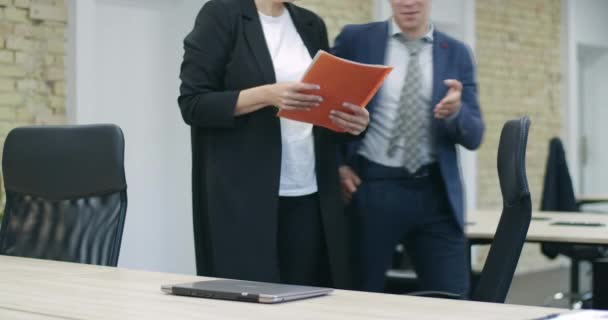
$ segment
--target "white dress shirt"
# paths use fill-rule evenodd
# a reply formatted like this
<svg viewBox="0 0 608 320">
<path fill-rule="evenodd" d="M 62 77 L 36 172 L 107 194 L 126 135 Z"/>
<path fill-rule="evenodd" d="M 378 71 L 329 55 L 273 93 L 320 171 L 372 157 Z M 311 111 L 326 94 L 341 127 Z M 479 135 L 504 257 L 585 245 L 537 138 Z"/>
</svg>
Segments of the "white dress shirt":
<svg viewBox="0 0 608 320">
<path fill-rule="evenodd" d="M 408 50 L 403 41 L 398 38 L 403 36 L 401 30 L 391 17 L 389 25 L 389 34 L 385 60 L 385 64 L 394 68 L 385 81 L 378 94 L 377 102 L 369 124 L 368 130 L 363 140 L 359 153 L 371 161 L 390 167 L 403 167 L 403 149 L 398 148 L 392 157 L 387 155 L 387 151 L 400 104 L 400 96 L 407 73 L 407 66 L 410 58 Z M 429 30 L 423 37 L 424 44 L 419 53 L 419 60 L 422 79 L 422 98 L 428 108 L 429 116 L 432 117 L 431 101 L 432 97 L 433 69 L 433 60 L 432 47 L 434 26 L 430 25 Z M 431 146 L 428 146 L 431 150 L 431 157 L 435 158 Z M 431 130 L 429 126 L 429 135 Z"/>
</svg>

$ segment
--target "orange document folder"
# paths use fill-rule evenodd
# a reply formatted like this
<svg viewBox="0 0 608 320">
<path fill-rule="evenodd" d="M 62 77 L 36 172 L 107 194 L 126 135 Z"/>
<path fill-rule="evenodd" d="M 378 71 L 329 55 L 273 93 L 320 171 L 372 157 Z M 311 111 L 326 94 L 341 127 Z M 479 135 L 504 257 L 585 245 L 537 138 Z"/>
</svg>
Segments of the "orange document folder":
<svg viewBox="0 0 608 320">
<path fill-rule="evenodd" d="M 362 64 L 337 57 L 321 50 L 315 56 L 311 64 L 300 82 L 319 85 L 321 89 L 302 92 L 321 96 L 323 100 L 318 107 L 314 107 L 311 111 L 299 110 L 280 110 L 277 116 L 325 127 L 338 132 L 344 132 L 330 120 L 329 115 L 331 110 L 349 111 L 341 105 L 346 102 L 365 107 L 379 89 L 387 76 L 392 71 L 392 67 L 377 65 Z"/>
</svg>

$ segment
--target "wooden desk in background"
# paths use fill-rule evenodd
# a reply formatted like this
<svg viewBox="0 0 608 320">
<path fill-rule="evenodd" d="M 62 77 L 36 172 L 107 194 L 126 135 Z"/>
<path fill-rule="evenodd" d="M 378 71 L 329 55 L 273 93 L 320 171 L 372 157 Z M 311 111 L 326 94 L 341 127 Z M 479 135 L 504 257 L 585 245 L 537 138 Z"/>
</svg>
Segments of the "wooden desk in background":
<svg viewBox="0 0 608 320">
<path fill-rule="evenodd" d="M 599 194 L 593 194 L 595 195 L 587 194 L 588 195 L 583 194 L 576 197 L 576 201 L 579 206 L 582 205 L 588 204 L 603 203 L 608 203 L 608 194 L 603 194 L 605 195 Z"/>
<path fill-rule="evenodd" d="M 537 318 L 565 310 L 545 308 L 460 301 L 358 292 L 337 290 L 329 296 L 274 305 L 269 305 L 174 296 L 160 293 L 161 284 L 179 283 L 206 279 L 193 276 L 128 270 L 119 268 L 100 267 L 41 260 L 0 256 L 0 319 L 204 319 L 258 319 L 262 320 L 331 319 L 351 320 L 364 319 L 460 319 L 467 320 L 484 319 L 507 320 Z"/>
<path fill-rule="evenodd" d="M 532 213 L 532 218 L 526 238 L 526 242 L 579 244 L 592 245 L 608 245 L 608 214 L 600 213 L 566 212 L 542 212 L 538 211 Z M 471 245 L 488 243 L 493 239 L 501 214 L 500 210 L 477 210 L 472 212 L 467 216 L 466 233 Z M 592 274 L 592 281 L 595 292 L 603 293 L 594 297 L 594 306 L 608 306 L 608 295 L 605 285 L 596 282 L 608 276 L 603 274 Z M 553 225 L 558 222 L 575 223 L 589 223 L 598 225 L 579 226 L 575 225 Z M 571 282 L 571 286 L 578 290 L 578 280 L 576 276 Z M 578 265 L 572 265 L 571 268 L 578 268 Z"/>
<path fill-rule="evenodd" d="M 604 214 L 575 212 L 571 213 L 557 212 L 543 212 L 535 211 L 533 213 L 526 241 L 531 242 L 550 242 L 580 244 L 608 244 L 608 214 Z M 502 211 L 498 210 L 476 210 L 469 213 L 467 217 L 466 232 L 468 238 L 472 240 L 492 240 Z M 576 226 L 570 225 L 564 226 L 552 225 L 556 222 L 570 222 L 597 223 L 602 224 L 599 226 Z"/>
</svg>

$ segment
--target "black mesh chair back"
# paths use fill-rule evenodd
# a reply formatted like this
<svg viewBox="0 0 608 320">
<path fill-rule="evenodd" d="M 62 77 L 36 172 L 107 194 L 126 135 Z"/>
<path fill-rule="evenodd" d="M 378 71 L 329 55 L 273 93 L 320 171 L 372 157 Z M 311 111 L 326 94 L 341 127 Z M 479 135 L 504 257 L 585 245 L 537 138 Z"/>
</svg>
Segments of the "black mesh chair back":
<svg viewBox="0 0 608 320">
<path fill-rule="evenodd" d="M 121 129 L 114 125 L 86 125 L 82 126 L 41 126 L 16 128 L 8 134 L 4 147 L 2 165 L 6 198 L 4 216 L 0 230 L 0 254 L 25 257 L 112 266 L 117 265 L 127 205 L 126 182 L 124 168 L 124 139 Z"/>
<path fill-rule="evenodd" d="M 523 118 L 509 121 L 504 125 L 500 139 L 497 161 L 498 173 L 503 201 L 503 211 L 486 261 L 479 280 L 472 296 L 472 300 L 488 302 L 504 303 L 524 244 L 531 218 L 531 201 L 525 167 L 525 156 L 530 122 L 527 116 Z"/>
</svg>

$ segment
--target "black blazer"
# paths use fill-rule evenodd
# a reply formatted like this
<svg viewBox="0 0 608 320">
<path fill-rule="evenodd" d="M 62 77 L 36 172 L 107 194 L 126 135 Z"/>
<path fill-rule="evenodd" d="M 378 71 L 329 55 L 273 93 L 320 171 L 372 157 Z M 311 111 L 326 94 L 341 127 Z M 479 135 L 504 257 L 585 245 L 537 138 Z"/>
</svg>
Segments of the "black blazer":
<svg viewBox="0 0 608 320">
<path fill-rule="evenodd" d="M 547 211 L 580 211 L 577 204 L 573 186 L 566 160 L 565 151 L 562 143 L 560 139 L 555 137 L 550 140 L 548 157 L 547 159 L 540 210 Z"/>
<path fill-rule="evenodd" d="M 256 8 L 253 0 L 211 0 L 206 3 L 198 15 L 194 28 L 184 41 L 185 53 L 180 75 L 182 82 L 178 101 L 184 121 L 191 126 L 193 177 L 193 211 L 197 272 L 201 275 L 275 282 L 280 281 L 277 252 L 277 218 L 281 157 L 281 133 L 276 108 L 269 107 L 235 118 L 234 111 L 240 90 L 275 82 L 274 70 Z M 350 288 L 351 280 L 348 260 L 347 219 L 343 212 L 336 155 L 337 134 L 316 126 L 313 131 L 315 145 L 318 191 L 334 285 L 340 288 Z M 327 32 L 323 21 L 314 13 L 291 4 L 285 4 L 304 43 L 312 56 L 320 49 L 328 50 Z"/>
</svg>

